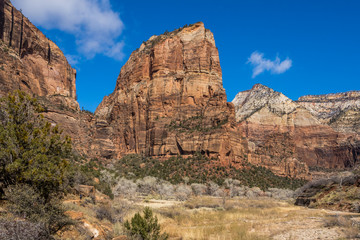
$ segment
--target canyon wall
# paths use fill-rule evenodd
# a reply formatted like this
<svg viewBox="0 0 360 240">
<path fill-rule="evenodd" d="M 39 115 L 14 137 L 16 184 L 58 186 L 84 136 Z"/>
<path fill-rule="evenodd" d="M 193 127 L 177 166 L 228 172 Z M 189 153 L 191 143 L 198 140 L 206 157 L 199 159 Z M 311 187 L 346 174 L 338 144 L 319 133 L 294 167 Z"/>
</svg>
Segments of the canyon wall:
<svg viewBox="0 0 360 240">
<path fill-rule="evenodd" d="M 0 95 L 3 95 L 10 91 L 17 89 L 39 96 L 51 96 L 53 101 L 61 102 L 68 107 L 77 110 L 79 107 L 76 98 L 76 88 L 75 84 L 76 76 L 76 72 L 69 64 L 65 56 L 55 43 L 50 40 L 38 29 L 19 11 L 14 7 L 9 0 L 0 0 L 0 60 Z"/>
<path fill-rule="evenodd" d="M 87 152 L 86 146 L 89 146 L 91 140 L 88 136 L 92 117 L 88 114 L 80 112 L 79 105 L 76 99 L 76 70 L 71 67 L 63 53 L 55 43 L 50 40 L 38 29 L 19 11 L 13 6 L 9 0 L 0 0 L 0 96 L 3 96 L 12 91 L 17 90 L 21 90 L 37 97 L 45 107 L 44 117 L 49 121 L 58 125 L 63 129 L 65 133 L 71 136 L 77 149 L 81 149 L 82 154 Z"/>
<path fill-rule="evenodd" d="M 125 154 L 132 153 L 144 154 L 149 156 L 166 157 L 174 155 L 191 155 L 196 152 L 201 152 L 210 157 L 219 158 L 223 164 L 228 165 L 242 159 L 245 142 L 236 134 L 234 109 L 233 105 L 227 102 L 226 94 L 222 84 L 222 74 L 219 60 L 219 56 L 212 33 L 204 27 L 203 23 L 198 23 L 179 29 L 173 32 L 151 37 L 148 41 L 143 43 L 138 50 L 134 51 L 127 62 L 123 67 L 117 81 L 115 91 L 104 99 L 95 112 L 97 131 L 96 135 L 97 141 L 92 149 L 102 149 L 100 154 L 109 158 L 114 157 L 119 158 Z"/>
<path fill-rule="evenodd" d="M 330 126 L 336 130 L 342 132 L 347 132 L 360 133 L 360 91 L 349 91 L 351 92 L 339 93 L 335 94 L 315 95 L 311 95 L 300 97 L 297 103 L 309 110 L 312 114 L 318 118 L 321 122 Z"/>
<path fill-rule="evenodd" d="M 313 169 L 325 168 L 330 169 L 341 169 L 353 167 L 360 159 L 360 140 L 359 135 L 353 132 L 352 129 L 357 129 L 356 125 L 360 119 L 355 117 L 353 122 L 347 122 L 346 129 L 351 129 L 348 131 L 343 131 L 344 127 L 340 128 L 336 128 L 332 127 L 331 120 L 326 121 L 323 112 L 339 111 L 337 106 L 326 110 L 326 106 L 322 105 L 318 106 L 310 102 L 309 97 L 305 104 L 301 102 L 295 102 L 288 98 L 284 95 L 258 83 L 250 90 L 239 93 L 233 101 L 236 112 L 236 118 L 238 122 L 239 133 L 248 140 L 249 162 L 258 165 L 266 166 L 279 174 L 285 174 L 294 176 L 305 175 L 307 166 Z M 337 102 L 338 106 L 342 103 L 345 109 L 355 106 L 353 102 L 348 103 L 343 99 Z M 291 163 L 292 168 L 284 168 L 283 164 Z M 326 103 L 332 99 L 323 98 L 324 103 Z M 354 110 L 357 115 L 359 111 Z"/>
<path fill-rule="evenodd" d="M 113 93 L 105 97 L 97 109 L 94 115 L 80 110 L 76 98 L 76 71 L 70 66 L 61 50 L 6 0 L 0 0 L 0 97 L 13 90 L 22 90 L 37 97 L 47 110 L 43 114 L 48 121 L 60 125 L 64 132 L 72 137 L 76 151 L 88 158 L 94 157 L 110 162 L 119 159 L 127 154 L 136 153 L 163 159 L 178 155 L 190 156 L 197 152 L 217 160 L 220 165 L 242 167 L 248 163 L 269 168 L 278 175 L 291 177 L 310 178 L 309 170 L 351 168 L 359 162 L 360 150 L 359 130 L 360 126 L 360 93 L 356 91 L 345 93 L 314 96 L 305 96 L 294 102 L 282 94 L 260 84 L 256 85 L 250 90 L 239 93 L 232 103 L 228 103 L 222 80 L 222 72 L 213 34 L 205 28 L 203 23 L 198 23 L 156 36 L 152 37 L 131 54 L 130 58 L 122 68 Z"/>
</svg>

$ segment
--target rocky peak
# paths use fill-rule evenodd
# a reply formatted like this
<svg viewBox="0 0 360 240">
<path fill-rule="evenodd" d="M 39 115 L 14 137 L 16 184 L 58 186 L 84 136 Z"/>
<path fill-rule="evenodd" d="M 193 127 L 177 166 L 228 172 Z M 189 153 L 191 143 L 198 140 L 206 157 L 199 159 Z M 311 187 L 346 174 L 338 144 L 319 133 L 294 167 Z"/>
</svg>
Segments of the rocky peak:
<svg viewBox="0 0 360 240">
<path fill-rule="evenodd" d="M 266 108 L 270 111 L 276 114 L 281 115 L 287 114 L 294 111 L 295 109 L 299 107 L 296 103 L 281 93 L 277 92 L 270 88 L 261 84 L 255 84 L 251 90 L 244 91 L 238 93 L 232 102 L 235 106 L 236 120 L 240 122 L 246 119 L 255 113 L 259 111 L 264 108 Z"/>
<path fill-rule="evenodd" d="M 122 68 L 117 82 L 115 91 L 125 88 L 132 84 L 136 84 L 145 79 L 152 79 L 170 76 L 179 80 L 184 79 L 185 75 L 191 72 L 209 74 L 212 76 L 211 82 L 217 82 L 217 88 L 222 88 L 222 76 L 217 48 L 215 47 L 215 43 L 213 35 L 209 30 L 205 29 L 204 24 L 200 22 L 176 30 L 172 32 L 167 32 L 158 36 L 153 36 L 147 41 L 143 43 L 139 49 L 133 52 L 128 61 Z M 135 72 L 141 71 L 140 76 Z M 143 62 L 135 62 L 140 59 Z M 222 89 L 223 95 L 226 93 Z"/>
<path fill-rule="evenodd" d="M 197 23 L 159 36 L 154 36 L 142 44 L 140 48 L 132 53 L 128 61 L 123 67 L 117 80 L 115 91 L 109 96 L 105 98 L 96 111 L 98 143 L 104 151 L 100 155 L 109 157 L 114 156 L 119 157 L 128 153 L 139 153 L 153 156 L 190 155 L 198 151 L 215 157 L 219 157 L 225 161 L 232 159 L 242 150 L 241 146 L 234 150 L 230 143 L 230 131 L 224 129 L 234 123 L 234 109 L 232 105 L 227 103 L 225 91 L 222 84 L 222 76 L 218 51 L 215 45 L 213 34 L 205 28 L 203 23 Z M 104 137 L 109 135 L 113 137 Z"/>
</svg>

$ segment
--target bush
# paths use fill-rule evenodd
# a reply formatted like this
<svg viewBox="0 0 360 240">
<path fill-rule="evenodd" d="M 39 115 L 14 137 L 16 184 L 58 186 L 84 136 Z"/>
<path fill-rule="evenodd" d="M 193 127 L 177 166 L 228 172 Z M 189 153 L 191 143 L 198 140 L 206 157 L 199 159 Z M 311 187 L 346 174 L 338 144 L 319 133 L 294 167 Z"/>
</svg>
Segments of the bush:
<svg viewBox="0 0 360 240">
<path fill-rule="evenodd" d="M 174 196 L 174 192 L 175 188 L 171 183 L 164 181 L 162 182 L 156 186 L 157 189 L 157 193 L 162 197 L 160 198 L 169 198 L 173 196 Z"/>
<path fill-rule="evenodd" d="M 111 207 L 113 211 L 113 217 L 116 223 L 117 222 L 123 222 L 123 219 L 128 213 L 131 208 L 131 204 L 128 201 L 120 199 L 118 199 L 118 198 L 114 200 Z"/>
<path fill-rule="evenodd" d="M 96 211 L 96 218 L 100 220 L 106 219 L 107 220 L 111 222 L 111 223 L 115 223 L 114 214 L 113 209 L 109 206 L 102 205 L 98 207 L 97 206 L 95 213 Z"/>
<path fill-rule="evenodd" d="M 156 190 L 157 179 L 155 177 L 147 176 L 142 179 L 138 179 L 136 182 L 136 185 L 137 183 L 139 193 L 143 194 L 144 195 L 148 195 Z"/>
<path fill-rule="evenodd" d="M 79 185 L 85 185 L 94 186 L 97 190 L 113 199 L 114 195 L 111 188 L 115 181 L 115 176 L 108 170 L 103 167 L 101 163 L 98 159 L 92 159 L 86 163 L 82 163 L 77 159 L 76 161 L 72 161 L 70 165 L 66 174 L 65 181 L 65 187 L 73 187 Z M 95 179 L 99 179 L 98 183 Z"/>
<path fill-rule="evenodd" d="M 163 240 L 168 239 L 168 235 L 166 233 L 160 234 L 160 224 L 158 224 L 158 220 L 156 216 L 154 218 L 152 210 L 148 207 L 146 207 L 143 212 L 144 216 L 141 216 L 141 214 L 137 212 L 131 220 L 131 224 L 128 220 L 124 224 L 125 229 L 127 230 L 128 234 L 131 239 L 154 240 Z"/>
<path fill-rule="evenodd" d="M 50 201 L 46 201 L 37 190 L 28 185 L 14 185 L 9 187 L 5 190 L 9 203 L 9 211 L 15 215 L 20 217 L 25 218 L 31 222 L 43 224 L 43 225 L 48 232 L 52 234 L 56 232 L 66 226 L 73 224 L 72 220 L 67 216 L 65 214 L 65 210 L 62 205 L 59 199 L 53 196 Z"/>
<path fill-rule="evenodd" d="M 230 192 L 230 197 L 241 196 L 239 197 L 245 196 L 247 189 L 246 187 L 241 186 L 237 186 L 233 185 L 232 187 L 231 185 Z"/>
<path fill-rule="evenodd" d="M 213 182 L 209 182 L 207 191 L 208 195 L 213 196 L 218 196 L 222 195 L 220 193 L 220 188 L 217 184 Z"/>
<path fill-rule="evenodd" d="M 72 158 L 71 138 L 64 136 L 57 126 L 53 127 L 50 123 L 46 122 L 40 113 L 44 110 L 37 101 L 19 90 L 10 94 L 6 97 L 0 99 L 0 192 L 9 185 L 22 184 L 28 184 L 34 187 L 43 198 L 48 201 L 51 194 L 61 191 L 64 176 L 68 166 L 68 160 Z"/>
<path fill-rule="evenodd" d="M 53 239 L 49 234 L 42 223 L 34 223 L 26 221 L 15 220 L 11 221 L 3 219 L 0 219 L 0 239 L 13 240 L 23 239 L 30 240 L 46 240 Z"/>
<path fill-rule="evenodd" d="M 176 191 L 176 198 L 181 201 L 184 201 L 188 199 L 192 192 L 191 187 L 190 187 L 186 185 L 180 184 L 182 185 L 177 186 Z"/>
<path fill-rule="evenodd" d="M 193 192 L 195 196 L 201 196 L 205 194 L 206 194 L 207 188 L 207 186 L 203 184 L 200 184 L 195 183 L 191 184 L 191 187 Z"/>
<path fill-rule="evenodd" d="M 113 190 L 115 196 L 133 196 L 135 195 L 137 190 L 137 186 L 132 180 L 128 180 L 124 178 L 121 178 L 116 185 Z"/>
</svg>

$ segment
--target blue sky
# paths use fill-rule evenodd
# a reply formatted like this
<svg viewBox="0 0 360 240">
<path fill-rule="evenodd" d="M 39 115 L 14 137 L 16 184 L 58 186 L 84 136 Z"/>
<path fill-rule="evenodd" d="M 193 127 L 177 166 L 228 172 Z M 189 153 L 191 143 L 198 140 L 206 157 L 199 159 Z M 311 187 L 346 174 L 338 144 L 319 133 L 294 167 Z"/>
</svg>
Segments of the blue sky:
<svg viewBox="0 0 360 240">
<path fill-rule="evenodd" d="M 239 91 L 250 89 L 255 83 L 261 83 L 283 93 L 294 100 L 303 95 L 341 92 L 360 89 L 360 0 L 278 0 L 198 1 L 194 0 L 168 1 L 68 0 L 13 0 L 13 4 L 19 9 L 51 39 L 55 41 L 72 62 L 73 67 L 77 69 L 77 91 L 79 104 L 86 109 L 94 111 L 104 96 L 112 93 L 120 70 L 132 52 L 153 35 L 159 35 L 166 30 L 171 31 L 184 25 L 202 21 L 214 34 L 219 53 L 223 74 L 223 84 L 230 102 Z"/>
</svg>

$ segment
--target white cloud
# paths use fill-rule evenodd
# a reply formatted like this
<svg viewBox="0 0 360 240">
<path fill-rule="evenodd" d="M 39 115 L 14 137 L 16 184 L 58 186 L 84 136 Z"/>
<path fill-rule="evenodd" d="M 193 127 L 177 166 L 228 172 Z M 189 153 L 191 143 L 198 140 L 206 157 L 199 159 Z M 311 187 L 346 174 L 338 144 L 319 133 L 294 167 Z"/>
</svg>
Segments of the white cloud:
<svg viewBox="0 0 360 240">
<path fill-rule="evenodd" d="M 65 56 L 67 59 L 70 65 L 74 66 L 78 64 L 81 59 L 79 56 L 73 55 L 65 54 Z"/>
<path fill-rule="evenodd" d="M 92 58 L 97 54 L 102 54 L 117 59 L 122 59 L 124 55 L 122 52 L 123 42 L 118 40 L 124 27 L 124 25 L 118 13 L 112 10 L 109 0 L 12 0 L 14 4 L 18 9 L 22 9 L 24 14 L 35 24 L 48 29 L 57 29 L 71 34 L 75 36 L 79 53 L 88 58 Z"/>
<path fill-rule="evenodd" d="M 265 71 L 269 71 L 274 74 L 280 74 L 285 72 L 292 67 L 292 60 L 288 58 L 282 61 L 281 62 L 279 57 L 278 57 L 273 61 L 272 61 L 268 59 L 264 58 L 264 54 L 256 51 L 251 54 L 251 55 L 248 59 L 247 63 L 250 63 L 253 67 L 253 73 L 252 78 L 254 78 Z"/>
</svg>

